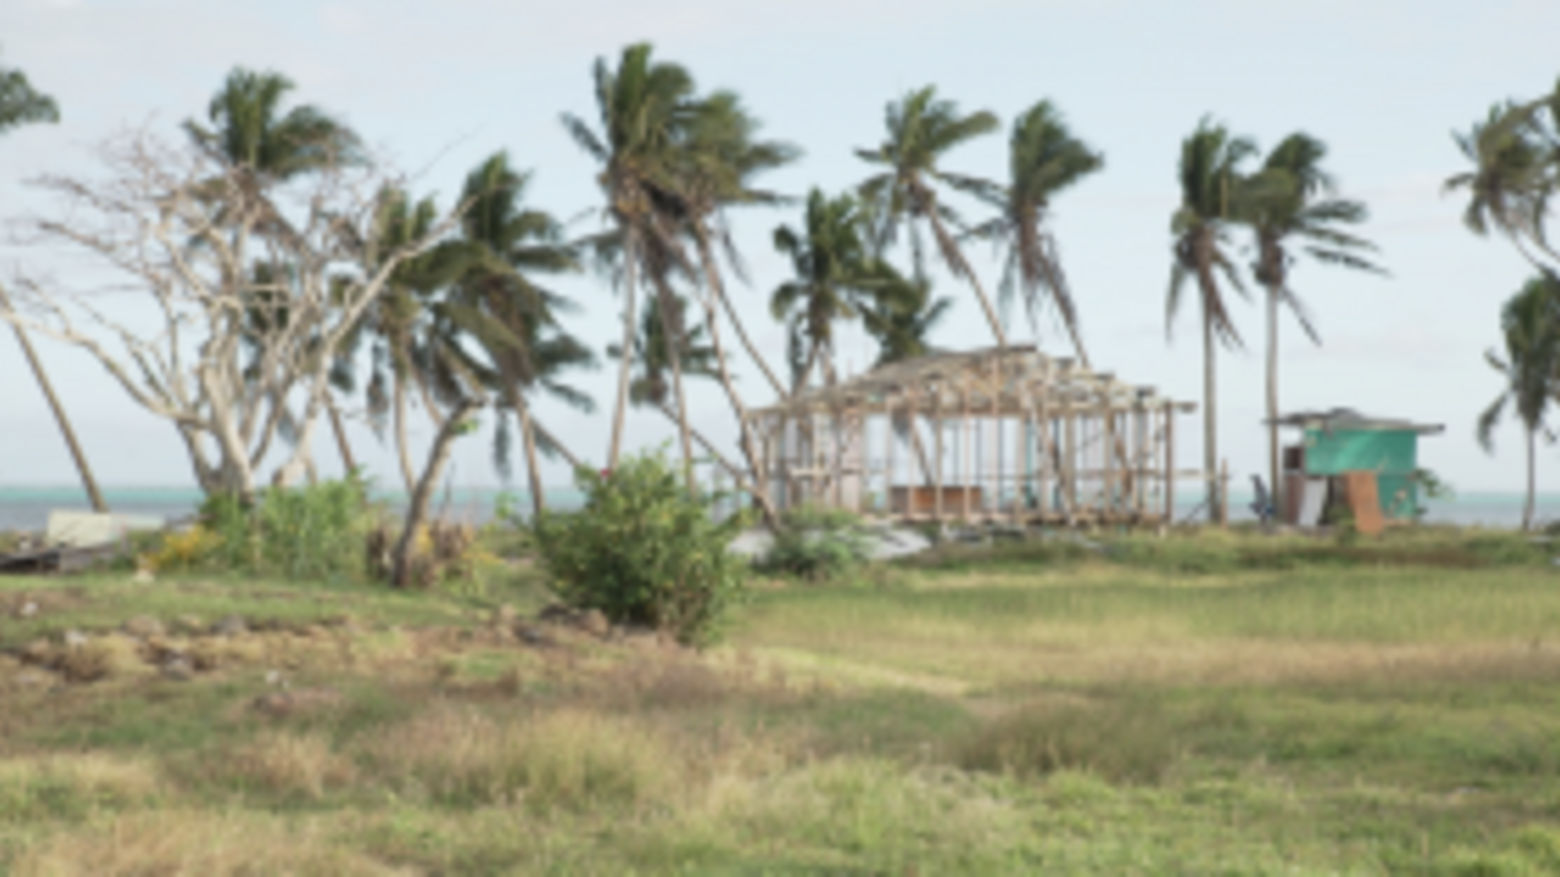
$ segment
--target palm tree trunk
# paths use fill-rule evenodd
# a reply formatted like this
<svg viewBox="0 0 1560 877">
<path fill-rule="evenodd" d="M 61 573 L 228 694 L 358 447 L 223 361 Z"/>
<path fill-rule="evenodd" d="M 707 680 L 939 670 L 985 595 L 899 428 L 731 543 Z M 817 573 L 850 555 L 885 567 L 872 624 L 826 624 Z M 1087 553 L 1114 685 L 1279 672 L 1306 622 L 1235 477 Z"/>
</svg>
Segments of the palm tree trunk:
<svg viewBox="0 0 1560 877">
<path fill-rule="evenodd" d="M 1070 339 L 1080 363 L 1084 369 L 1092 370 L 1092 366 L 1078 331 L 1071 321 L 1065 321 Z"/>
<path fill-rule="evenodd" d="M 1204 460 L 1206 487 L 1206 502 L 1210 524 L 1220 520 L 1220 492 L 1218 488 L 1216 416 L 1216 349 L 1212 322 L 1205 303 L 1203 318 L 1204 370 Z"/>
<path fill-rule="evenodd" d="M 710 261 L 704 259 L 704 269 L 711 288 L 711 296 L 704 299 L 703 304 L 712 348 L 716 358 L 718 378 L 739 421 L 739 444 L 752 475 L 752 488 L 750 492 L 758 506 L 766 527 L 775 532 L 779 526 L 779 518 L 768 496 L 768 473 L 761 468 L 761 460 L 742 399 L 737 393 L 728 367 L 725 350 L 720 337 L 718 316 L 709 297 L 724 299 L 719 280 Z"/>
<path fill-rule="evenodd" d="M 697 495 L 697 485 L 693 469 L 694 450 L 682 377 L 681 352 L 684 337 L 682 331 L 680 315 L 674 314 L 678 304 L 666 282 L 664 277 L 655 277 L 655 281 L 661 305 L 658 309 L 666 344 L 678 417 L 677 423 L 682 454 L 684 478 L 690 495 Z"/>
<path fill-rule="evenodd" d="M 508 388 L 509 401 L 515 411 L 520 424 L 523 451 L 525 455 L 533 507 L 533 520 L 539 520 L 546 510 L 544 489 L 537 451 L 534 428 L 528 407 L 521 392 L 511 383 Z"/>
<path fill-rule="evenodd" d="M 713 295 L 719 300 L 727 316 L 731 321 L 741 343 L 752 361 L 757 364 L 779 399 L 784 399 L 786 395 L 783 383 L 779 380 L 747 333 L 744 325 L 731 304 L 720 278 L 703 224 L 695 222 L 693 230 L 702 268 Z M 712 328 L 716 318 L 712 310 L 706 317 Z"/>
<path fill-rule="evenodd" d="M 956 273 L 962 273 L 970 283 L 977 295 L 980 304 L 995 338 L 997 346 L 1004 349 L 1008 346 L 1006 336 L 997 313 L 976 273 L 963 257 L 956 243 L 935 214 L 927 214 L 944 256 Z"/>
<path fill-rule="evenodd" d="M 455 439 L 459 437 L 461 425 L 467 415 L 482 404 L 479 400 L 463 399 L 446 418 L 435 439 L 426 468 L 411 493 L 406 518 L 392 557 L 391 585 L 400 588 L 411 586 L 411 561 L 418 529 L 426 517 L 432 493 L 447 463 Z"/>
<path fill-rule="evenodd" d="M 625 236 L 623 252 L 626 302 L 625 306 L 619 375 L 614 414 L 607 464 L 608 470 L 616 468 L 620 456 L 623 431 L 628 404 L 636 325 L 637 250 L 634 234 L 630 231 Z"/>
<path fill-rule="evenodd" d="M 38 357 L 21 325 L 13 321 L 12 328 L 32 371 L 52 411 L 76 467 L 83 486 L 95 511 L 106 515 L 110 510 L 99 489 L 71 425 Z M 15 312 L 4 290 L 0 288 L 0 307 Z"/>
<path fill-rule="evenodd" d="M 394 378 L 394 406 L 394 426 L 399 462 L 405 488 L 409 497 L 416 487 L 416 478 L 410 456 L 409 440 L 407 432 L 407 397 L 404 379 L 398 376 Z"/>
<path fill-rule="evenodd" d="M 1268 424 L 1269 466 L 1269 490 L 1276 516 L 1277 510 L 1284 508 L 1283 501 L 1284 486 L 1281 481 L 1280 446 L 1278 432 L 1278 383 L 1277 379 L 1279 334 L 1278 317 L 1278 288 L 1270 287 L 1267 299 L 1267 322 L 1268 344 L 1266 370 L 1266 403 Z"/>
<path fill-rule="evenodd" d="M 532 428 L 535 435 L 551 444 L 555 451 L 565 459 L 574 470 L 582 465 L 580 460 L 569 450 L 567 446 L 550 433 L 543 424 L 537 422 L 532 419 Z"/>
<path fill-rule="evenodd" d="M 1532 427 L 1527 427 L 1526 434 L 1527 477 L 1526 496 L 1522 527 L 1524 531 L 1531 530 L 1535 509 L 1536 477 L 1535 439 L 1536 429 Z"/>
<path fill-rule="evenodd" d="M 357 471 L 358 467 L 345 432 L 345 428 L 338 408 L 333 400 L 327 400 L 327 411 L 331 422 L 333 433 L 344 468 L 348 475 Z"/>
</svg>

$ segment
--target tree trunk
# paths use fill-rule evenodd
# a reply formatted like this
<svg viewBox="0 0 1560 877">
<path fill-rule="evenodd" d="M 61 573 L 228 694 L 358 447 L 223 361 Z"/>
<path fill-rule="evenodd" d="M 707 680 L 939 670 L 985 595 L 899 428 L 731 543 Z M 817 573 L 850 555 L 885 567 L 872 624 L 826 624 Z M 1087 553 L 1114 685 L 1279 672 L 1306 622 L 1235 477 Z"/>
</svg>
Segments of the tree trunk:
<svg viewBox="0 0 1560 877">
<path fill-rule="evenodd" d="M 394 398 L 393 409 L 395 436 L 399 462 L 405 488 L 409 497 L 416 485 L 416 477 L 410 457 L 409 439 L 407 433 L 407 399 L 405 381 L 400 377 L 395 377 L 393 390 Z"/>
<path fill-rule="evenodd" d="M 21 325 L 13 322 L 12 328 L 41 390 L 46 398 L 78 471 L 78 475 L 95 511 L 101 514 L 109 513 L 109 509 L 99 489 L 71 425 L 45 371 Z M 14 310 L 4 290 L 0 288 L 0 306 L 9 311 Z"/>
<path fill-rule="evenodd" d="M 345 428 L 338 408 L 332 399 L 327 402 L 327 409 L 343 466 L 348 476 L 357 471 L 358 467 L 345 432 Z"/>
<path fill-rule="evenodd" d="M 483 401 L 469 398 L 461 400 L 449 414 L 438 432 L 430 452 L 427 465 L 409 499 L 409 506 L 403 528 L 392 555 L 391 584 L 396 587 L 403 588 L 410 586 L 412 551 L 415 546 L 416 534 L 427 514 L 429 501 L 451 453 L 454 440 L 460 436 L 467 415 L 482 405 Z"/>
<path fill-rule="evenodd" d="M 766 527 L 773 532 L 779 528 L 779 517 L 768 496 L 768 474 L 762 467 L 762 461 L 748 420 L 746 407 L 734 386 L 720 334 L 719 319 L 711 299 L 725 300 L 723 285 L 701 235 L 699 244 L 702 264 L 710 294 L 702 299 L 711 345 L 717 364 L 717 375 L 738 420 L 739 430 L 739 445 L 752 475 L 752 486 L 750 492 L 758 506 Z M 776 384 L 777 393 L 784 398 L 782 389 Z M 733 317 L 734 324 L 740 326 Z"/>
<path fill-rule="evenodd" d="M 580 460 L 570 451 L 567 446 L 550 433 L 544 426 L 532 419 L 532 428 L 535 435 L 549 442 L 560 455 L 568 462 L 572 469 L 577 469 L 582 465 Z"/>
<path fill-rule="evenodd" d="M 1268 344 L 1266 370 L 1266 403 L 1268 423 L 1269 491 L 1276 516 L 1277 510 L 1284 507 L 1283 500 L 1284 486 L 1282 482 L 1278 418 L 1278 354 L 1279 336 L 1278 313 L 1278 287 L 1270 287 L 1267 304 L 1267 322 Z"/>
<path fill-rule="evenodd" d="M 607 464 L 609 470 L 616 468 L 620 455 L 623 429 L 628 406 L 636 324 L 637 249 L 633 233 L 628 231 L 625 235 L 623 256 L 624 262 L 624 293 L 626 298 L 618 384 Z"/>
<path fill-rule="evenodd" d="M 1066 321 L 1066 325 L 1071 341 L 1080 364 L 1086 369 L 1092 370 L 1091 364 L 1077 329 L 1070 321 Z"/>
<path fill-rule="evenodd" d="M 681 315 L 674 313 L 679 306 L 663 277 L 654 277 L 660 302 L 659 313 L 663 334 L 666 340 L 667 356 L 672 374 L 673 391 L 678 415 L 677 422 L 683 462 L 683 475 L 690 495 L 696 495 L 698 490 L 693 469 L 694 453 L 685 394 L 682 378 L 681 356 L 684 337 L 681 325 Z"/>
<path fill-rule="evenodd" d="M 1220 493 L 1218 485 L 1216 391 L 1216 348 L 1212 321 L 1205 297 L 1203 313 L 1204 373 L 1204 453 L 1205 483 L 1207 494 L 1206 502 L 1210 524 L 1220 520 Z"/>
<path fill-rule="evenodd" d="M 956 243 L 935 213 L 927 212 L 924 216 L 929 220 L 945 259 L 957 274 L 963 274 L 972 286 L 992 331 L 998 347 L 1004 349 L 1008 346 L 1006 336 L 995 308 L 980 282 L 976 273 L 962 257 Z"/>
<path fill-rule="evenodd" d="M 783 384 L 776 376 L 749 336 L 725 292 L 714 263 L 708 239 L 701 224 L 696 224 L 694 228 L 695 238 L 703 270 L 713 295 L 717 298 L 731 321 L 741 343 L 751 359 L 765 376 L 779 400 L 787 396 Z M 709 309 L 708 322 L 713 325 L 716 319 L 713 309 Z"/>
<path fill-rule="evenodd" d="M 1536 428 L 1528 427 L 1526 431 L 1527 483 L 1522 527 L 1524 531 L 1530 530 L 1532 526 L 1535 510 L 1536 476 L 1535 439 Z"/>
<path fill-rule="evenodd" d="M 519 389 L 511 383 L 508 390 L 510 404 L 514 409 L 520 423 L 523 451 L 525 455 L 533 507 L 533 520 L 538 520 L 546 511 L 544 490 L 537 452 L 534 428 L 527 403 Z"/>
</svg>

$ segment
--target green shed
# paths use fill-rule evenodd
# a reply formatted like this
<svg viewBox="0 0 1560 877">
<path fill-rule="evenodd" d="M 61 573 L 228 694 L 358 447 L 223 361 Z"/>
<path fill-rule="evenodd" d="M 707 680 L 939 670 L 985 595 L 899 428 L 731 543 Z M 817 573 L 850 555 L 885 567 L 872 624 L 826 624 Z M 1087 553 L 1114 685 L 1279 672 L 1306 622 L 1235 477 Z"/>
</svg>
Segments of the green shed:
<svg viewBox="0 0 1560 877">
<path fill-rule="evenodd" d="M 1347 408 L 1318 412 L 1300 412 L 1277 418 L 1276 424 L 1300 429 L 1299 441 L 1283 449 L 1284 505 L 1282 517 L 1291 524 L 1314 525 L 1320 521 L 1328 505 L 1340 501 L 1340 483 L 1348 473 L 1373 473 L 1381 516 L 1387 520 L 1414 520 L 1419 509 L 1415 473 L 1419 468 L 1417 454 L 1418 438 L 1443 432 L 1443 425 L 1421 424 L 1399 419 L 1366 416 Z"/>
</svg>

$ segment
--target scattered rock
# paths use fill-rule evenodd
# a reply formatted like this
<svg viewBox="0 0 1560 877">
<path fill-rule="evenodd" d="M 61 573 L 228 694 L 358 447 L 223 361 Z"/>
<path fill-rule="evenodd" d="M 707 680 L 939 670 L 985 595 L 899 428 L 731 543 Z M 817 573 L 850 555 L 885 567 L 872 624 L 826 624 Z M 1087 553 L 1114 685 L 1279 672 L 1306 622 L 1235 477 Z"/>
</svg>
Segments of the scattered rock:
<svg viewBox="0 0 1560 877">
<path fill-rule="evenodd" d="M 535 647 L 550 647 L 556 644 L 554 640 L 544 632 L 532 626 L 524 624 L 518 624 L 513 627 L 515 637 L 527 645 Z"/>
<path fill-rule="evenodd" d="M 132 581 L 137 584 L 149 584 L 154 582 L 156 578 L 154 574 L 149 570 L 143 569 L 139 569 L 132 578 Z"/>
<path fill-rule="evenodd" d="M 574 609 L 558 604 L 552 604 L 545 607 L 539 612 L 537 617 L 539 621 L 551 623 L 573 623 L 577 615 Z"/>
<path fill-rule="evenodd" d="M 661 633 L 652 628 L 635 626 L 619 627 L 616 632 L 616 638 L 625 645 L 636 648 L 660 648 L 664 643 Z"/>
<path fill-rule="evenodd" d="M 194 677 L 194 670 L 189 661 L 181 655 L 171 658 L 162 664 L 161 673 L 166 678 L 177 681 L 187 681 Z"/>
<path fill-rule="evenodd" d="M 54 649 L 46 639 L 36 639 L 26 645 L 20 653 L 23 660 L 32 664 L 45 664 L 50 663 L 54 655 Z"/>
<path fill-rule="evenodd" d="M 34 601 L 26 601 L 16 610 L 16 615 L 21 618 L 31 618 L 37 615 L 39 608 L 38 604 Z"/>
<path fill-rule="evenodd" d="M 578 625 L 582 630 L 599 637 L 607 635 L 611 629 L 610 623 L 604 614 L 599 610 L 592 609 L 582 614 L 579 619 Z"/>
<path fill-rule="evenodd" d="M 139 653 L 139 642 L 128 637 L 111 635 L 96 638 L 82 646 L 68 651 L 59 658 L 58 665 L 67 680 L 73 682 L 93 682 L 99 680 L 152 672 L 153 668 L 143 661 Z"/>
<path fill-rule="evenodd" d="M 278 670 L 273 669 L 267 671 L 264 678 L 267 685 L 274 686 L 281 685 L 284 681 L 282 675 Z"/>
<path fill-rule="evenodd" d="M 11 677 L 12 686 L 18 688 L 46 688 L 51 686 L 54 680 L 51 674 L 35 669 L 28 669 L 20 672 Z"/>
<path fill-rule="evenodd" d="M 72 629 L 66 631 L 62 637 L 62 641 L 65 648 L 72 650 L 84 647 L 88 642 L 88 637 L 79 631 Z"/>
<path fill-rule="evenodd" d="M 154 617 L 142 615 L 131 618 L 122 625 L 123 632 L 139 639 L 146 639 L 163 636 L 165 632 L 164 625 Z"/>
<path fill-rule="evenodd" d="M 253 702 L 253 706 L 257 711 L 270 716 L 280 718 L 315 712 L 339 706 L 344 700 L 338 691 L 323 689 L 306 689 L 262 695 Z"/>
<path fill-rule="evenodd" d="M 227 637 L 243 635 L 248 632 L 249 626 L 243 617 L 235 615 L 229 615 L 218 622 L 211 628 L 214 635 Z"/>
<path fill-rule="evenodd" d="M 155 662 L 163 663 L 175 659 L 187 659 L 189 648 L 187 642 L 161 637 L 151 637 L 145 641 L 145 647 Z"/>
<path fill-rule="evenodd" d="M 172 626 L 174 632 L 185 635 L 195 635 L 205 632 L 206 628 L 205 624 L 198 616 L 190 615 L 181 615 L 174 619 Z"/>
</svg>

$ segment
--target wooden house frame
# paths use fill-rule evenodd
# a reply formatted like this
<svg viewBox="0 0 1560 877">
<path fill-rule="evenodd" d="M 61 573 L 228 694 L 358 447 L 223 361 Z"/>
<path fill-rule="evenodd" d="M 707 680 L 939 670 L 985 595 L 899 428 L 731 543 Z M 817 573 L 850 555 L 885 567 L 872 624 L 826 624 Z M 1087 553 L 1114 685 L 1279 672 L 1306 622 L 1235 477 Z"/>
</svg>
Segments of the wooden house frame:
<svg viewBox="0 0 1560 877">
<path fill-rule="evenodd" d="M 1172 522 L 1176 478 L 1202 478 L 1201 472 L 1175 470 L 1175 415 L 1195 411 L 1195 404 L 1164 399 L 1154 389 L 1125 384 L 1110 374 L 1094 373 L 1069 359 L 1048 357 L 1029 345 L 964 352 L 944 352 L 889 364 L 833 386 L 805 390 L 775 405 L 748 412 L 748 424 L 760 444 L 762 488 L 778 510 L 807 505 L 846 510 L 890 520 L 1021 526 L 1100 524 L 1159 525 Z"/>
</svg>

